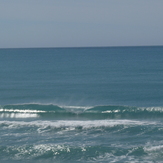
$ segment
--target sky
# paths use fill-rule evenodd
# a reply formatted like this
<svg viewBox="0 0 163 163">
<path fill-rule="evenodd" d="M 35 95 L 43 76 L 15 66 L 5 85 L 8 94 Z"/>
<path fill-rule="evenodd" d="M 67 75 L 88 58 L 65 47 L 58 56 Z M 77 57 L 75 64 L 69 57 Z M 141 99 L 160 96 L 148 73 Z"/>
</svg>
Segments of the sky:
<svg viewBox="0 0 163 163">
<path fill-rule="evenodd" d="M 73 47 L 106 46 L 138 46 L 163 45 L 163 0 L 27 0 L 0 0 L 0 48 L 12 48 L 35 47 Z"/>
</svg>

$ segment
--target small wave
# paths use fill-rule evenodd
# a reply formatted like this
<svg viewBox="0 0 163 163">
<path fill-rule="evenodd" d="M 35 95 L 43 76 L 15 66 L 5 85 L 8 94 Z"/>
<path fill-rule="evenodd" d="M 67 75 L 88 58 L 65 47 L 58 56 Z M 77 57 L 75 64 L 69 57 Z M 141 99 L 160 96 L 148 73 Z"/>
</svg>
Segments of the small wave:
<svg viewBox="0 0 163 163">
<path fill-rule="evenodd" d="M 72 118 L 79 119 L 92 119 L 90 120 L 97 119 L 134 119 L 155 118 L 163 118 L 163 107 L 141 107 L 121 106 L 110 106 L 112 105 L 104 106 L 66 106 L 62 105 L 62 106 L 50 104 L 19 104 L 15 105 L 5 105 L 0 107 L 0 116 L 1 118 L 6 117 L 11 117 L 17 118 L 22 116 L 18 116 L 18 113 L 28 114 L 29 115 L 30 114 L 36 117 L 58 119 L 74 119 Z M 13 115 L 8 115 L 11 114 Z"/>
<path fill-rule="evenodd" d="M 62 108 L 56 105 L 50 104 L 15 104 L 13 105 L 7 105 L 1 106 L 0 112 L 1 111 L 6 111 L 4 110 L 11 111 L 9 110 L 14 111 L 19 111 L 17 112 L 22 111 L 20 112 L 24 111 L 23 112 L 27 111 L 30 112 L 28 111 L 33 112 L 41 112 L 45 111 L 44 112 L 52 111 L 56 111 L 60 110 L 59 111 L 63 110 Z"/>
</svg>

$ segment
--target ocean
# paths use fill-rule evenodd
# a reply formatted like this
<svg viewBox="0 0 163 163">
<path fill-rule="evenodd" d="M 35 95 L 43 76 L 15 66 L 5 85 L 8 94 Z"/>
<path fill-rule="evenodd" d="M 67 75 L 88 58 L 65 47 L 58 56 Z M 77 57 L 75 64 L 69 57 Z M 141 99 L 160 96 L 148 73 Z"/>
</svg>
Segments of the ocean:
<svg viewBox="0 0 163 163">
<path fill-rule="evenodd" d="M 106 47 L 60 48 L 28 48 L 0 49 L 0 162 L 5 163 L 64 163 L 140 163 L 161 163 L 163 159 L 163 55 L 163 46 L 141 46 L 139 47 Z"/>
</svg>

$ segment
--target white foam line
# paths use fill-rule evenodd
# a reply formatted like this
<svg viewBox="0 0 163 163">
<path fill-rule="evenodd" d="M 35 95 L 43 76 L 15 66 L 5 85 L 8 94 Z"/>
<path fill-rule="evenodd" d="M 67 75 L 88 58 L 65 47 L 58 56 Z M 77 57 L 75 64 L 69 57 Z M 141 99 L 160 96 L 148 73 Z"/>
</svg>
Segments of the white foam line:
<svg viewBox="0 0 163 163">
<path fill-rule="evenodd" d="M 58 106 L 65 109 L 85 109 L 85 110 L 93 108 L 92 106 Z"/>
<path fill-rule="evenodd" d="M 144 150 L 150 152 L 161 150 L 163 149 L 163 145 L 157 145 L 159 146 L 146 147 L 145 146 Z"/>
<path fill-rule="evenodd" d="M 102 111 L 102 113 L 117 113 L 121 111 L 119 110 L 109 110 L 105 111 Z"/>
<path fill-rule="evenodd" d="M 29 122 L 19 121 L 0 121 L 0 124 L 3 124 L 12 125 L 16 127 L 16 125 L 21 126 L 34 126 L 43 127 L 47 127 L 49 126 L 58 128 L 61 127 L 67 127 L 69 128 L 74 127 L 72 128 L 80 126 L 84 128 L 101 127 L 112 127 L 118 125 L 134 126 L 137 125 L 154 125 L 157 123 L 155 122 L 141 121 L 123 120 L 103 120 L 85 121 L 69 121 L 59 120 L 57 121 L 33 121 Z"/>
<path fill-rule="evenodd" d="M 27 113 L 2 113 L 1 115 L 0 113 L 0 118 L 29 118 L 40 117 L 36 114 L 33 114 L 29 113 L 31 114 Z"/>
<path fill-rule="evenodd" d="M 8 112 L 21 113 L 42 113 L 47 111 L 36 110 L 32 110 L 26 109 L 27 110 L 16 109 L 0 109 L 0 112 Z"/>
<path fill-rule="evenodd" d="M 155 111 L 159 112 L 157 111 L 162 112 L 163 112 L 163 107 L 139 107 L 141 108 L 137 108 L 137 110 L 146 111 L 144 110 L 151 112 Z"/>
</svg>

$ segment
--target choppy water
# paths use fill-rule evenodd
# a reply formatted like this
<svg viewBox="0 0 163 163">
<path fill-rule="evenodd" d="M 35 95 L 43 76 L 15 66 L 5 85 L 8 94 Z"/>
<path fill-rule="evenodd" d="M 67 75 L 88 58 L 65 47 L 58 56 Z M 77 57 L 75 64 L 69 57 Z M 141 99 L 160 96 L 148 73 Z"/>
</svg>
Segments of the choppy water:
<svg viewBox="0 0 163 163">
<path fill-rule="evenodd" d="M 163 47 L 118 47 L 116 48 L 92 48 L 24 49 L 0 49 L 0 149 L 0 161 L 4 163 L 33 162 L 39 163 L 64 162 L 114 162 L 118 163 L 125 162 L 146 162 L 151 163 L 163 161 L 163 128 L 162 124 L 163 120 Z"/>
</svg>

